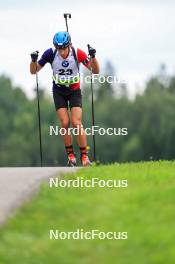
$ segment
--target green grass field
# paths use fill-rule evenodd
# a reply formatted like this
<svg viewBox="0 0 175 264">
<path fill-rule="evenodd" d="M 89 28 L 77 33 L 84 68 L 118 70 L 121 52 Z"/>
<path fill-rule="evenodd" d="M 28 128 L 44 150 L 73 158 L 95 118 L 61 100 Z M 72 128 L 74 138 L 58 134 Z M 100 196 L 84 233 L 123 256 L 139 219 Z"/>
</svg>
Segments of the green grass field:
<svg viewBox="0 0 175 264">
<path fill-rule="evenodd" d="M 20 209 L 14 218 L 9 220 L 7 224 L 0 230 L 0 264 L 48 264 L 52 263 L 65 264 L 105 264 L 109 263 L 128 264 L 175 264 L 175 162 L 162 161 L 158 162 L 136 163 L 93 167 L 81 170 L 77 173 L 63 176 L 67 179 L 81 177 L 85 179 L 95 177 L 103 179 L 128 179 L 128 188 L 74 188 L 50 188 L 47 183 L 43 184 L 38 195 Z M 49 229 L 57 229 L 63 231 L 75 231 L 79 228 L 83 228 L 86 232 L 93 229 L 98 229 L 102 231 L 127 231 L 129 236 L 127 240 L 54 240 L 49 240 Z"/>
</svg>

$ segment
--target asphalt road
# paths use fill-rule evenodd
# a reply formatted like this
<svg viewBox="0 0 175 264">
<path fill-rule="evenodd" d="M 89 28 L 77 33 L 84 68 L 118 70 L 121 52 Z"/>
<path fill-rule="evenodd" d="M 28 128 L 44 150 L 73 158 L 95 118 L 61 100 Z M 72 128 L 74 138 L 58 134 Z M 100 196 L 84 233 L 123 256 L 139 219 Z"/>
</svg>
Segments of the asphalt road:
<svg viewBox="0 0 175 264">
<path fill-rule="evenodd" d="M 76 172 L 77 168 L 59 167 L 61 168 L 54 167 L 32 168 L 28 168 L 0 168 L 0 226 L 4 223 L 7 218 L 14 214 L 15 210 L 25 201 L 31 197 L 38 189 L 41 182 L 47 180 L 51 177 L 58 175 L 61 173 Z"/>
</svg>

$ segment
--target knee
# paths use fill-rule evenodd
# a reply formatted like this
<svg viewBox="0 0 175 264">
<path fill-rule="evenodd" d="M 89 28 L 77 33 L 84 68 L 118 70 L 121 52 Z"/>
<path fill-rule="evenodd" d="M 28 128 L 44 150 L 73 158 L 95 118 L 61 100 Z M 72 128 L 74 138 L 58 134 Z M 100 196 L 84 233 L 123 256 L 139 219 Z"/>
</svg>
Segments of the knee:
<svg viewBox="0 0 175 264">
<path fill-rule="evenodd" d="M 60 120 L 61 124 L 61 127 L 67 129 L 69 128 L 70 123 L 68 119 L 62 119 L 64 120 Z"/>
<path fill-rule="evenodd" d="M 82 125 L 81 119 L 73 118 L 72 120 L 72 124 L 73 128 L 81 127 Z"/>
</svg>

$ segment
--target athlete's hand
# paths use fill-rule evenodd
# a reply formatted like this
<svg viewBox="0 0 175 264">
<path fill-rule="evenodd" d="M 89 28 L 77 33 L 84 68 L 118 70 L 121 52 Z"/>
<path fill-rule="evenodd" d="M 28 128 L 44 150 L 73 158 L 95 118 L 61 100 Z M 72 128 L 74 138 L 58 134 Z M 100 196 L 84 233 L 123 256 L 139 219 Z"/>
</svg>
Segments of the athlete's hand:
<svg viewBox="0 0 175 264">
<path fill-rule="evenodd" d="M 30 54 L 32 61 L 32 62 L 36 62 L 38 59 L 38 57 L 39 51 L 35 51 Z"/>
<path fill-rule="evenodd" d="M 95 58 L 96 53 L 96 49 L 92 48 L 89 44 L 88 46 L 89 56 L 90 54 L 91 58 Z"/>
</svg>

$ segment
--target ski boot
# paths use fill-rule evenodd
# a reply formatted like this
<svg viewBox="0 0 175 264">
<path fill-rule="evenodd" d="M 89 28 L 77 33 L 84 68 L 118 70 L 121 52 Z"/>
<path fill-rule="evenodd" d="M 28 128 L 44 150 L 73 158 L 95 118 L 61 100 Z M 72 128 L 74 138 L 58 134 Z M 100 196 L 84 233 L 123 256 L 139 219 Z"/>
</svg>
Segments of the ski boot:
<svg viewBox="0 0 175 264">
<path fill-rule="evenodd" d="M 70 167 L 75 167 L 76 165 L 76 157 L 74 153 L 69 153 L 68 155 L 68 159 L 67 166 Z"/>
<path fill-rule="evenodd" d="M 92 164 L 90 161 L 88 156 L 87 153 L 82 153 L 80 158 L 82 166 L 84 167 L 89 166 L 93 165 Z"/>
</svg>

